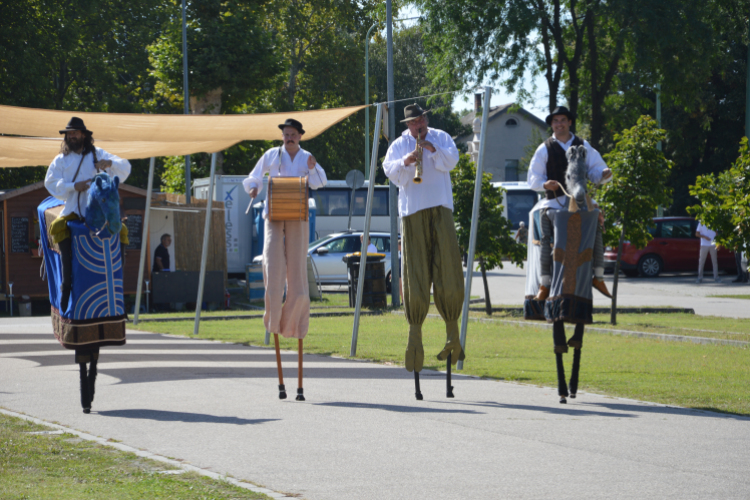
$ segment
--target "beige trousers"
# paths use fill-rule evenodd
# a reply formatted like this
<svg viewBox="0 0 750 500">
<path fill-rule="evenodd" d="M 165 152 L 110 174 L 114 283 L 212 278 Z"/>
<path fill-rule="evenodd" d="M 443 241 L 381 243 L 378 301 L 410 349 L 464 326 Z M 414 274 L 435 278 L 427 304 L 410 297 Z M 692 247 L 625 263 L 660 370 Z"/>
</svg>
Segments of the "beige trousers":
<svg viewBox="0 0 750 500">
<path fill-rule="evenodd" d="M 701 245 L 700 248 L 699 261 L 698 274 L 698 278 L 701 279 L 703 278 L 703 274 L 705 262 L 708 254 L 710 253 L 712 264 L 713 271 L 713 275 L 714 279 L 718 279 L 718 271 L 717 252 L 716 245 L 706 246 Z"/>
<path fill-rule="evenodd" d="M 284 337 L 302 339 L 307 335 L 309 324 L 310 304 L 307 269 L 307 252 L 309 241 L 309 221 L 281 221 L 273 222 L 265 220 L 265 240 L 263 254 L 263 272 L 265 288 L 265 306 L 264 323 L 267 331 L 283 335 Z M 287 289 L 285 302 L 283 299 L 285 284 Z"/>
</svg>

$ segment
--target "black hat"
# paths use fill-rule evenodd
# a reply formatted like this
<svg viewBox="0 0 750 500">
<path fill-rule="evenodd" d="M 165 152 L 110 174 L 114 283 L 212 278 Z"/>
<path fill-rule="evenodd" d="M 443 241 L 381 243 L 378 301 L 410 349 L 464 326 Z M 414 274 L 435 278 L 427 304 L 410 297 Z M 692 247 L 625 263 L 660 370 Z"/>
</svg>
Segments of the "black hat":
<svg viewBox="0 0 750 500">
<path fill-rule="evenodd" d="M 547 125 L 551 126 L 551 123 L 554 116 L 559 115 L 563 115 L 567 117 L 572 121 L 574 119 L 574 115 L 564 106 L 558 106 L 547 116 L 545 120 Z"/>
<path fill-rule="evenodd" d="M 68 123 L 65 129 L 59 131 L 60 134 L 64 134 L 69 131 L 78 130 L 86 133 L 90 134 L 94 133 L 87 129 L 82 119 L 76 117 L 72 117 Z"/>
<path fill-rule="evenodd" d="M 300 135 L 304 135 L 305 133 L 301 123 L 299 121 L 290 118 L 285 121 L 285 123 L 278 125 L 279 129 L 283 130 L 285 127 L 291 127 L 296 129 L 300 134 Z"/>
<path fill-rule="evenodd" d="M 432 110 L 423 110 L 419 105 L 415 103 L 416 104 L 407 105 L 404 110 L 405 119 L 400 121 L 403 123 L 410 121 L 420 117 L 421 116 L 430 112 Z"/>
</svg>

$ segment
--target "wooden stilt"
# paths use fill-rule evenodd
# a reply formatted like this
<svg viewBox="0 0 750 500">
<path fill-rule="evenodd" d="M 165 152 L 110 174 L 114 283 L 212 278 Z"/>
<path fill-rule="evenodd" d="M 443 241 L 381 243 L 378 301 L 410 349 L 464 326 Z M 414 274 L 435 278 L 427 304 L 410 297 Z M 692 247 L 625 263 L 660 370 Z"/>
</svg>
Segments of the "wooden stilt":
<svg viewBox="0 0 750 500">
<path fill-rule="evenodd" d="M 565 378 L 562 353 L 555 353 L 556 359 L 557 370 L 558 378 L 558 394 L 560 397 L 559 403 L 563 404 L 567 403 L 566 397 L 568 396 L 568 391 L 567 386 Z"/>
<path fill-rule="evenodd" d="M 298 338 L 298 386 L 296 400 L 299 401 L 305 401 L 304 393 L 303 388 L 303 340 Z"/>
<path fill-rule="evenodd" d="M 569 387 L 570 397 L 572 399 L 576 398 L 578 384 L 580 364 L 581 354 L 581 349 L 577 347 L 574 351 L 573 363 L 572 370 Z"/>
<path fill-rule="evenodd" d="M 448 398 L 454 398 L 453 387 L 451 381 L 451 358 L 452 354 L 449 352 L 447 359 L 447 373 L 446 380 L 447 388 L 446 386 L 447 391 L 446 396 Z"/>
<path fill-rule="evenodd" d="M 287 397 L 283 380 L 282 366 L 281 362 L 280 349 L 279 343 L 278 334 L 274 333 L 275 348 L 277 364 L 279 380 L 279 399 L 286 399 Z"/>
</svg>

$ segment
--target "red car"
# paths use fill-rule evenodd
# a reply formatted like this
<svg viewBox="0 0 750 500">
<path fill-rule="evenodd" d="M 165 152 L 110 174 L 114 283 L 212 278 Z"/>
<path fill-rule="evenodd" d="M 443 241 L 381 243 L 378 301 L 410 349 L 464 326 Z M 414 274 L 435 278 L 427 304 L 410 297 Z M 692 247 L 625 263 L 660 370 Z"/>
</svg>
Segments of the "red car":
<svg viewBox="0 0 750 500">
<path fill-rule="evenodd" d="M 649 242 L 646 247 L 640 250 L 628 243 L 624 243 L 621 259 L 620 268 L 626 276 L 634 276 L 657 277 L 662 271 L 671 272 L 691 271 L 697 272 L 699 257 L 700 240 L 695 234 L 698 223 L 692 217 L 658 217 L 653 219 L 654 224 L 650 231 L 653 237 Z M 731 273 L 736 273 L 736 264 L 733 252 L 723 248 L 719 248 L 717 253 L 719 269 Z M 617 248 L 607 247 L 605 251 L 605 268 L 613 271 L 617 256 Z M 707 255 L 704 273 L 712 272 L 711 255 Z"/>
</svg>

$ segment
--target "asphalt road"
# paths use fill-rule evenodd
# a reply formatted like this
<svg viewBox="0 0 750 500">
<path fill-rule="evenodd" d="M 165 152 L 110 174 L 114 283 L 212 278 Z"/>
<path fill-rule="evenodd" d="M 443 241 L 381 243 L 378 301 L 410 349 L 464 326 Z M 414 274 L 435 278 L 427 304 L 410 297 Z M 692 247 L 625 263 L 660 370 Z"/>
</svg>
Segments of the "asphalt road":
<svg viewBox="0 0 750 500">
<path fill-rule="evenodd" d="M 584 393 L 567 405 L 558 404 L 555 389 L 455 376 L 455 400 L 446 400 L 444 374 L 424 371 L 422 379 L 423 402 L 414 400 L 413 378 L 402 368 L 312 355 L 305 356 L 305 402 L 277 400 L 274 350 L 129 331 L 127 346 L 103 349 L 93 413 L 84 416 L 79 405 L 77 368 L 71 351 L 63 350 L 52 337 L 50 318 L 0 319 L 0 406 L 166 456 L 307 499 L 602 498 L 744 499 L 750 497 L 750 418 L 669 407 Z M 287 385 L 293 395 L 296 376 L 296 353 L 284 354 Z M 587 376 L 584 356 L 581 379 Z"/>
<path fill-rule="evenodd" d="M 750 300 L 713 297 L 711 295 L 750 295 L 750 285 L 731 283 L 736 275 L 720 275 L 722 283 L 715 283 L 710 273 L 704 275 L 703 283 L 696 284 L 697 273 L 667 274 L 654 278 L 628 278 L 621 275 L 618 284 L 617 307 L 656 307 L 669 306 L 694 309 L 697 314 L 744 318 L 750 318 Z M 514 305 L 519 306 L 523 304 L 525 284 L 525 270 L 505 262 L 504 269 L 498 269 L 488 272 L 488 285 L 493 305 Z M 484 297 L 485 293 L 480 272 L 474 272 L 472 279 L 472 295 Z M 594 307 L 610 307 L 612 301 L 594 290 Z M 607 274 L 604 279 L 611 293 L 613 289 L 613 274 Z"/>
</svg>

